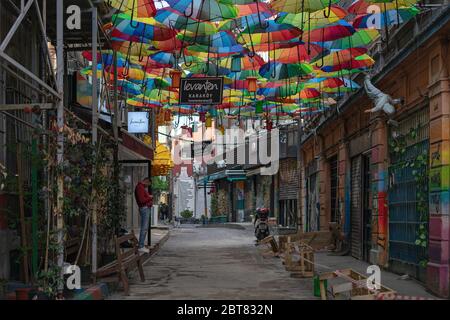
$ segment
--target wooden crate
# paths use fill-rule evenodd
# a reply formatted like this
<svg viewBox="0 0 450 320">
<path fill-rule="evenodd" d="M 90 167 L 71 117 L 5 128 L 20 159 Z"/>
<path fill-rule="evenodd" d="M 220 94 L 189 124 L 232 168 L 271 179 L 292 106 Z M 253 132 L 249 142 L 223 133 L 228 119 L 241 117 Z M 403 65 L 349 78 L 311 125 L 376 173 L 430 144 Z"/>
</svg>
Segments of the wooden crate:
<svg viewBox="0 0 450 320">
<path fill-rule="evenodd" d="M 278 256 L 280 252 L 279 247 L 274 237 L 275 236 L 269 236 L 263 239 L 258 242 L 259 244 L 266 245 L 268 248 L 268 250 L 266 250 L 265 254 L 271 253 L 272 256 Z"/>
<path fill-rule="evenodd" d="M 283 255 L 284 264 L 287 271 L 290 271 L 292 277 L 313 277 L 314 273 L 314 249 L 310 246 L 304 243 L 288 242 L 286 245 L 286 249 Z"/>
<path fill-rule="evenodd" d="M 351 300 L 371 300 L 376 298 L 380 293 L 387 294 L 395 294 L 395 291 L 385 286 L 381 285 L 380 289 L 373 292 L 368 289 L 366 284 L 367 282 L 367 277 L 352 269 L 344 269 L 344 270 L 322 273 L 319 275 L 321 299 L 323 300 L 327 300 L 327 294 L 325 286 L 325 280 L 329 280 L 340 277 L 347 281 L 339 284 L 331 285 L 331 293 L 334 298 L 338 298 L 345 293 L 349 295 Z"/>
<path fill-rule="evenodd" d="M 282 235 L 278 236 L 278 241 L 281 252 L 283 252 L 287 242 L 301 242 L 305 243 L 310 246 L 315 250 L 320 250 L 325 248 L 330 244 L 331 236 L 331 232 L 327 231 L 318 231 L 316 232 L 300 232 L 295 234 L 289 235 Z"/>
</svg>

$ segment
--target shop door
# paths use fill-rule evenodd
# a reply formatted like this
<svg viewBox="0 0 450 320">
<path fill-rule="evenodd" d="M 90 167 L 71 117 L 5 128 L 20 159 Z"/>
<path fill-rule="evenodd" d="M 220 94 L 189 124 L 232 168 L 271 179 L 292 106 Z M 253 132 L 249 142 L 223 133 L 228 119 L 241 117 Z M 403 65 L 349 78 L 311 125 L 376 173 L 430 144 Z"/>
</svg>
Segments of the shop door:
<svg viewBox="0 0 450 320">
<path fill-rule="evenodd" d="M 355 156 L 351 161 L 351 252 L 352 256 L 358 259 L 362 258 L 362 228 L 361 219 L 362 215 L 361 196 L 361 186 L 362 182 L 361 171 L 361 164 L 362 160 L 361 156 Z"/>
<path fill-rule="evenodd" d="M 312 173 L 307 180 L 307 204 L 306 225 L 306 229 L 309 233 L 309 231 L 319 231 L 320 229 L 319 199 L 318 180 L 318 173 Z"/>
<path fill-rule="evenodd" d="M 396 273 L 407 274 L 425 282 L 425 264 L 428 244 L 415 243 L 420 237 L 420 225 L 428 232 L 428 180 L 429 128 L 428 107 L 399 122 L 399 126 L 391 129 L 388 136 L 397 138 L 389 138 L 389 155 L 390 159 L 389 172 L 389 188 L 388 192 L 389 206 L 389 268 Z"/>
</svg>

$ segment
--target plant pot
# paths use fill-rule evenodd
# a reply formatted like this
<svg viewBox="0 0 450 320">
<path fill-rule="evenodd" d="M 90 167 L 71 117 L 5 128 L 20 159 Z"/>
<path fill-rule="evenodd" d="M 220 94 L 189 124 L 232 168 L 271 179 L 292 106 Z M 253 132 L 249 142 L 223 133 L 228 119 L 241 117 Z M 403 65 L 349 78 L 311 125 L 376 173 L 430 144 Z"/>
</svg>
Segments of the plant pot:
<svg viewBox="0 0 450 320">
<path fill-rule="evenodd" d="M 31 288 L 19 288 L 17 289 L 16 290 L 16 300 L 30 300 L 30 295 L 33 289 Z"/>
</svg>

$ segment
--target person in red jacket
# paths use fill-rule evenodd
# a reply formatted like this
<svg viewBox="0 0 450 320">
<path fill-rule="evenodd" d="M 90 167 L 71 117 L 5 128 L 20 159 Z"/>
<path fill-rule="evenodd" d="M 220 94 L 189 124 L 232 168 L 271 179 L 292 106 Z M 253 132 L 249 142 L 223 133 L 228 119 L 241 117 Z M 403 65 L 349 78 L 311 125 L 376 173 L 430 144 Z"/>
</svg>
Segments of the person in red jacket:
<svg viewBox="0 0 450 320">
<path fill-rule="evenodd" d="M 145 238 L 147 234 L 150 216 L 151 208 L 153 204 L 153 199 L 152 195 L 147 191 L 151 183 L 149 178 L 145 178 L 137 184 L 135 188 L 135 198 L 138 205 L 140 214 L 141 222 L 139 240 L 139 251 L 142 252 L 149 253 L 149 249 L 145 248 Z"/>
</svg>

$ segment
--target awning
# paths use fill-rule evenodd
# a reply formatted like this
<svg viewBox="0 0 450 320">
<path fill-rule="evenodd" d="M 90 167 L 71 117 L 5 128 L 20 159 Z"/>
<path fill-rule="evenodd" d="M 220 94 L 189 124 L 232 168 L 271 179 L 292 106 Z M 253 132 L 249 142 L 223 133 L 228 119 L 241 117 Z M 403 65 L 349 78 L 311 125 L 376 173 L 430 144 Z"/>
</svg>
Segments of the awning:
<svg viewBox="0 0 450 320">
<path fill-rule="evenodd" d="M 238 181 L 243 181 L 247 179 L 248 178 L 244 175 L 242 176 L 228 177 L 227 180 L 231 182 Z"/>
<path fill-rule="evenodd" d="M 223 179 L 225 178 L 229 181 L 239 181 L 246 180 L 245 170 L 222 170 L 224 171 L 217 172 L 213 174 L 206 176 L 199 180 L 199 184 L 204 184 L 204 183 L 205 178 L 207 182 L 211 182 L 217 180 Z"/>
</svg>

